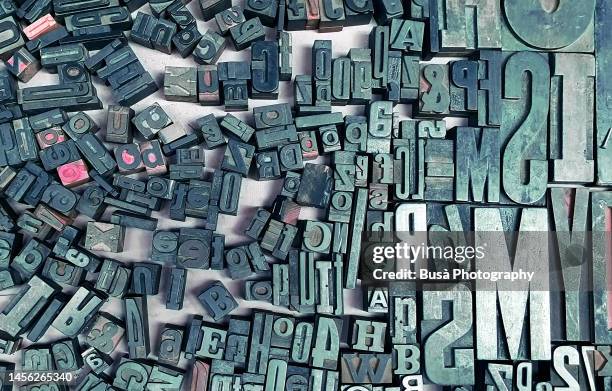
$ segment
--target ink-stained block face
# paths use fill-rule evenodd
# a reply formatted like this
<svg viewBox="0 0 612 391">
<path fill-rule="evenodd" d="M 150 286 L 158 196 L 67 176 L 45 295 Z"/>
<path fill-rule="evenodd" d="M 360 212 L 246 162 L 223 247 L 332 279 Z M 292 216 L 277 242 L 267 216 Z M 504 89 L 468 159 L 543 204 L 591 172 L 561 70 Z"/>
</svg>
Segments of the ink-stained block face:
<svg viewBox="0 0 612 391">
<path fill-rule="evenodd" d="M 37 20 L 33 23 L 23 29 L 23 32 L 29 40 L 33 40 L 46 33 L 53 30 L 58 27 L 58 25 L 54 18 L 49 14 L 43 16 Z"/>
<path fill-rule="evenodd" d="M 21 82 L 27 82 L 35 76 L 41 67 L 40 62 L 25 48 L 21 48 L 13 54 L 10 58 L 5 61 L 5 64 L 9 71 L 18 78 Z"/>
<path fill-rule="evenodd" d="M 77 160 L 77 161 L 65 164 L 57 168 L 58 175 L 62 184 L 68 187 L 72 187 L 80 185 L 87 182 L 90 178 L 88 173 L 88 169 L 86 163 L 81 159 Z"/>
</svg>

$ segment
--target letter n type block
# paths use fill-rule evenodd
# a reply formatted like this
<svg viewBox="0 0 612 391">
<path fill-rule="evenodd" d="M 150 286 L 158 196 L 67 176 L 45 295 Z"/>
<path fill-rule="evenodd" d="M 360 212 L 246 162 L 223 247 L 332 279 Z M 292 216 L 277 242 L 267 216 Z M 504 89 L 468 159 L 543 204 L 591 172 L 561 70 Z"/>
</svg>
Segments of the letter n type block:
<svg viewBox="0 0 612 391">
<path fill-rule="evenodd" d="M 162 363 L 169 365 L 176 366 L 180 360 L 181 350 L 184 334 L 184 330 L 180 327 L 169 324 L 166 324 L 162 330 L 160 340 L 158 360 Z"/>
</svg>

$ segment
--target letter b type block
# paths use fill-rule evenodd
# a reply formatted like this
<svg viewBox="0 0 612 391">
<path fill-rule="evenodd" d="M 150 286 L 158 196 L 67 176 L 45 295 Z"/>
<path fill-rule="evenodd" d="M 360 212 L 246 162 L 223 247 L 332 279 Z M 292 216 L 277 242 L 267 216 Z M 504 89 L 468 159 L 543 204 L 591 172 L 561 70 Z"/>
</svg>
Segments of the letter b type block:
<svg viewBox="0 0 612 391">
<path fill-rule="evenodd" d="M 217 281 L 204 290 L 198 297 L 198 298 L 211 317 L 217 322 L 223 319 L 231 312 L 238 307 L 238 304 L 234 298 L 224 285 L 219 281 Z"/>
</svg>

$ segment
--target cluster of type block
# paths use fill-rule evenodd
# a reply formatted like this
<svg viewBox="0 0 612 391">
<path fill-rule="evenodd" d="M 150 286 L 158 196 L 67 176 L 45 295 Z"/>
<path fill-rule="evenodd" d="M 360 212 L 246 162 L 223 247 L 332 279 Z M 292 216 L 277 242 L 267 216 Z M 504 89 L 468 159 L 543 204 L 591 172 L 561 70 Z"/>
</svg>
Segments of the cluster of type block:
<svg viewBox="0 0 612 391">
<path fill-rule="evenodd" d="M 0 0 L 0 199 L 0 290 L 13 296 L 0 313 L 0 351 L 10 362 L 0 362 L 0 389 L 17 382 L 25 390 L 52 389 L 100 390 L 419 391 L 431 384 L 454 390 L 612 390 L 610 304 L 612 211 L 611 85 L 612 75 L 612 4 L 606 0 L 557 1 L 327 0 L 197 0 L 201 11 L 194 16 L 185 0 Z M 137 58 L 130 42 L 170 55 L 191 56 L 197 67 L 166 66 L 163 84 L 166 100 L 224 107 L 223 115 L 206 114 L 188 125 L 160 103 L 132 107 L 158 90 L 153 76 Z M 360 32 L 374 20 L 365 47 L 354 47 L 334 58 L 332 49 L 345 33 L 313 41 L 309 74 L 293 75 L 292 35 L 287 31 Z M 245 208 L 240 201 L 251 194 L 251 179 L 270 189 L 273 198 L 263 206 Z M 94 87 L 95 76 L 112 88 L 112 100 L 104 107 Z M 281 81 L 293 81 L 293 103 L 278 102 Z M 250 61 L 223 61 L 223 53 L 249 49 Z M 249 110 L 249 99 L 275 100 L 243 116 L 232 112 Z M 33 85 L 40 72 L 57 75 L 56 84 Z M 364 105 L 364 111 L 346 115 L 333 109 L 344 105 Z M 217 167 L 212 167 L 205 150 L 224 149 Z M 179 314 L 193 294 L 198 314 Z M 87 111 L 104 109 L 107 118 L 98 125 Z M 19 380 L 18 374 L 53 374 L 43 380 Z M 239 317 L 241 303 L 265 306 Z M 156 315 L 166 311 L 188 320 L 184 323 Z M 196 16 L 215 26 L 201 34 Z M 223 224 L 225 216 L 240 216 L 244 224 Z M 143 259 L 124 263 L 125 253 L 136 251 Z M 146 239 L 137 243 L 128 240 L 135 229 Z M 102 310 L 106 303 L 119 304 L 123 311 Z M 148 326 L 165 323 L 154 337 Z M 210 282 L 209 270 L 224 275 Z M 232 232 L 243 241 L 225 240 Z"/>
</svg>

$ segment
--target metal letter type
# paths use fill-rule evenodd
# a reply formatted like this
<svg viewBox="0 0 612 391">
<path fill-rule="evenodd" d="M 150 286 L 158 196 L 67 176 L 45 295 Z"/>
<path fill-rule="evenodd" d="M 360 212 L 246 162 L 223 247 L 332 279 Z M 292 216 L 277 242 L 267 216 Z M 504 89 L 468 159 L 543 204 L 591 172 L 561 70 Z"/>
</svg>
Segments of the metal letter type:
<svg viewBox="0 0 612 391">
<path fill-rule="evenodd" d="M 136 128 L 146 139 L 150 140 L 162 129 L 170 125 L 173 122 L 157 102 L 153 104 L 141 112 L 132 119 L 132 122 Z"/>
<path fill-rule="evenodd" d="M 122 265 L 120 262 L 109 259 L 105 259 L 98 275 L 98 279 L 94 288 L 97 290 L 105 293 L 112 297 L 122 297 L 127 291 L 130 280 L 131 269 Z"/>
<path fill-rule="evenodd" d="M 456 199 L 460 201 L 488 202 L 493 203 L 499 202 L 500 196 L 500 157 L 499 130 L 492 128 L 484 128 L 458 127 L 456 131 L 455 153 L 456 183 L 455 181 Z"/>
<path fill-rule="evenodd" d="M 332 103 L 337 104 L 347 104 L 351 97 L 352 66 L 351 61 L 348 57 L 341 57 L 333 60 L 332 69 Z"/>
<path fill-rule="evenodd" d="M 606 271 L 611 261 L 609 254 L 609 245 L 605 239 L 610 231 L 610 209 L 612 205 L 612 194 L 609 192 L 594 192 L 591 196 L 592 230 L 593 234 L 592 243 L 593 309 L 593 321 L 594 339 L 597 344 L 609 344 L 612 340 L 611 323 L 612 315 L 608 301 L 609 293 L 607 287 L 611 276 Z"/>
<path fill-rule="evenodd" d="M 554 276 L 560 289 L 551 289 L 551 303 L 554 309 L 551 309 L 551 322 L 559 327 L 552 327 L 552 336 L 554 340 L 582 341 L 591 339 L 591 335 L 589 323 L 590 316 L 588 287 L 589 262 L 582 262 L 588 255 L 589 250 L 587 242 L 589 200 L 590 196 L 588 189 L 580 188 L 575 189 L 556 187 L 550 189 L 550 203 L 553 214 L 556 243 L 554 255 L 558 257 L 557 265 L 560 269 L 560 276 Z M 564 308 L 564 311 L 557 311 L 557 309 Z M 598 215 L 596 209 L 594 216 Z"/>
<path fill-rule="evenodd" d="M 316 337 L 312 352 L 310 363 L 313 367 L 335 370 L 338 364 L 340 344 L 340 337 L 342 329 L 343 320 L 339 318 L 335 318 L 324 316 L 318 316 L 316 319 L 315 333 Z"/>
<path fill-rule="evenodd" d="M 169 277 L 170 282 L 169 286 L 167 290 L 166 299 L 166 308 L 174 310 L 181 310 L 183 306 L 184 295 L 185 293 L 185 288 L 187 280 L 187 269 L 177 268 L 173 268 Z"/>
<path fill-rule="evenodd" d="M 179 53 L 181 57 L 185 58 L 189 56 L 194 50 L 202 38 L 202 35 L 199 31 L 196 24 L 194 23 L 187 26 L 176 33 L 172 38 L 172 42 Z"/>
<path fill-rule="evenodd" d="M 179 362 L 184 332 L 182 328 L 167 323 L 162 330 L 160 337 L 159 354 L 159 362 L 173 366 L 176 366 Z"/>
<path fill-rule="evenodd" d="M 95 251 L 120 252 L 123 250 L 123 245 L 125 230 L 126 229 L 122 226 L 114 224 L 94 222 L 88 222 L 87 227 L 87 232 L 85 242 L 85 247 L 89 250 Z"/>
<path fill-rule="evenodd" d="M 612 72 L 610 68 L 612 61 L 612 32 L 607 27 L 607 22 L 612 15 L 612 8 L 604 1 L 597 1 L 595 17 L 595 39 L 596 83 L 595 89 L 596 97 L 596 137 L 597 183 L 603 185 L 608 185 L 612 183 L 612 169 L 610 169 L 612 162 L 612 148 L 609 148 L 610 139 L 612 138 L 612 128 L 610 125 L 612 118 L 612 92 L 609 84 L 612 76 Z"/>
<path fill-rule="evenodd" d="M 254 42 L 251 47 L 252 92 L 252 97 L 256 99 L 275 99 L 278 97 L 279 75 L 279 48 L 277 42 L 265 41 Z"/>
<path fill-rule="evenodd" d="M 366 25 L 370 23 L 374 11 L 373 6 L 372 0 L 344 0 L 345 9 L 346 25 L 349 26 L 362 25 Z"/>
<path fill-rule="evenodd" d="M 203 17 L 205 21 L 212 19 L 215 15 L 232 6 L 231 0 L 198 0 Z"/>
<path fill-rule="evenodd" d="M 344 2 L 341 0 L 319 0 L 320 19 L 319 24 L 319 32 L 330 32 L 341 31 L 346 19 L 345 15 Z"/>
<path fill-rule="evenodd" d="M 68 337 L 73 338 L 82 332 L 83 329 L 93 317 L 104 303 L 105 299 L 84 287 L 80 287 L 72 296 L 69 302 L 63 308 L 52 324 L 53 327 Z"/>
<path fill-rule="evenodd" d="M 197 344 L 195 354 L 199 357 L 219 359 L 223 357 L 227 336 L 227 330 L 219 329 L 203 324 L 200 320 L 200 328 L 198 331 L 200 337 Z M 192 330 L 190 330 L 189 337 L 191 337 L 191 332 L 193 329 L 193 322 L 192 324 Z"/>
<path fill-rule="evenodd" d="M 375 18 L 379 25 L 385 25 L 390 23 L 392 19 L 398 18 L 402 16 L 404 12 L 403 6 L 401 1 L 397 0 L 381 0 L 377 2 L 374 2 Z"/>
<path fill-rule="evenodd" d="M 23 32 L 29 40 L 33 40 L 46 33 L 55 29 L 59 26 L 53 17 L 49 14 L 48 14 L 41 17 L 37 20 L 23 29 Z"/>
<path fill-rule="evenodd" d="M 235 26 L 234 26 L 229 29 L 230 35 L 235 47 L 238 51 L 242 50 L 248 47 L 253 43 L 265 39 L 265 30 L 259 17 L 255 17 Z"/>
<path fill-rule="evenodd" d="M 367 189 L 358 189 L 353 204 L 353 209 L 350 244 L 346 268 L 346 274 L 344 287 L 348 289 L 355 289 L 360 260 L 361 248 L 361 234 L 364 228 L 368 193 Z"/>
<path fill-rule="evenodd" d="M 32 277 L 43 265 L 47 257 L 50 253 L 50 249 L 42 243 L 33 238 L 32 238 L 21 250 L 17 256 L 13 260 L 11 267 L 18 272 L 22 279 L 26 280 Z"/>
<path fill-rule="evenodd" d="M 124 298 L 125 314 L 125 319 L 127 334 L 127 342 L 129 350 L 129 356 L 133 359 L 146 359 L 150 351 L 149 334 L 149 326 L 147 306 L 147 296 L 129 296 Z"/>
<path fill-rule="evenodd" d="M 304 167 L 296 200 L 300 205 L 311 206 L 319 208 L 326 208 L 329 203 L 333 182 L 331 168 L 324 165 L 307 163 Z"/>
<path fill-rule="evenodd" d="M 52 295 L 60 289 L 54 285 L 51 285 L 45 282 L 37 276 L 33 276 L 28 282 L 13 298 L 9 304 L 0 314 L 0 330 L 12 337 L 15 338 L 30 326 L 32 322 L 36 319 L 40 312 L 50 300 Z"/>
<path fill-rule="evenodd" d="M 15 20 L 12 16 L 8 16 L 0 20 L 0 31 L 3 31 L 3 35 L 0 39 L 0 59 L 5 60 L 11 57 L 12 53 L 24 45 L 25 43 L 21 34 L 21 30 Z"/>
<path fill-rule="evenodd" d="M 224 51 L 226 47 L 225 39 L 217 33 L 211 30 L 207 30 L 204 34 L 193 52 L 194 59 L 197 63 L 210 65 L 215 63 Z"/>
<path fill-rule="evenodd" d="M 596 0 L 588 0 L 577 3 L 569 1 L 565 1 L 557 7 L 550 7 L 546 4 L 537 2 L 521 3 L 514 0 L 503 4 L 504 24 L 502 31 L 502 48 L 507 51 L 518 50 L 532 50 L 574 52 L 590 52 L 593 48 L 593 23 Z M 578 18 L 579 23 L 574 23 L 574 18 Z"/>
<path fill-rule="evenodd" d="M 255 147 L 249 144 L 240 142 L 234 139 L 230 139 L 227 145 L 221 166 L 222 169 L 239 173 L 246 177 L 249 171 L 252 159 L 254 155 Z"/>
<path fill-rule="evenodd" d="M 278 1 L 274 0 L 246 0 L 245 5 L 244 14 L 249 18 L 259 17 L 264 25 L 274 27 L 275 22 L 277 15 L 278 5 Z"/>
<path fill-rule="evenodd" d="M 488 50 L 482 50 L 480 56 L 478 70 L 479 87 L 478 94 L 478 126 L 498 126 L 501 124 L 502 104 L 502 53 L 498 51 Z"/>
<path fill-rule="evenodd" d="M 341 367 L 342 383 L 355 383 L 360 384 L 373 383 L 378 384 L 391 383 L 392 359 L 391 354 L 361 353 L 356 352 L 352 353 L 346 353 L 342 354 Z M 349 391 L 354 389 L 348 388 Z"/>
<path fill-rule="evenodd" d="M 478 71 L 479 65 L 477 61 L 460 60 L 451 63 L 451 67 L 450 104 L 450 111 L 458 115 L 465 115 L 478 110 Z"/>
<path fill-rule="evenodd" d="M 399 50 L 407 52 L 422 52 L 423 39 L 425 28 L 424 22 L 412 20 L 394 19 L 391 21 L 390 40 L 390 45 L 391 49 Z"/>
<path fill-rule="evenodd" d="M 41 67 L 40 63 L 27 49 L 22 47 L 9 58 L 5 62 L 7 69 L 20 80 L 25 83 L 26 83 L 39 71 Z"/>
<path fill-rule="evenodd" d="M 198 297 L 198 298 L 211 317 L 217 322 L 223 319 L 231 312 L 238 307 L 238 304 L 233 297 L 221 282 L 217 281 L 205 289 Z"/>
<path fill-rule="evenodd" d="M 450 111 L 449 72 L 449 68 L 447 64 L 423 64 L 421 70 L 419 96 L 419 115 L 426 116 L 448 115 Z"/>
<path fill-rule="evenodd" d="M 166 66 L 164 77 L 164 94 L 167 100 L 173 101 L 194 102 L 198 102 L 197 79 L 197 68 L 193 67 L 180 67 Z"/>
<path fill-rule="evenodd" d="M 370 32 L 370 46 L 372 58 L 371 57 L 372 71 L 372 88 L 378 91 L 385 89 L 387 85 L 388 55 L 389 48 L 390 32 L 389 26 L 377 26 Z"/>
<path fill-rule="evenodd" d="M 279 34 L 279 56 L 280 78 L 281 81 L 289 81 L 292 79 L 293 69 L 293 61 L 292 37 L 291 33 L 282 30 Z"/>
<path fill-rule="evenodd" d="M 132 278 L 131 293 L 138 295 L 158 295 L 161 272 L 161 265 L 149 263 L 140 262 L 133 267 Z"/>
<path fill-rule="evenodd" d="M 107 118 L 107 124 L 105 138 L 107 142 L 126 144 L 132 142 L 132 133 L 131 122 L 134 112 L 131 108 L 115 105 L 111 105 L 108 107 Z"/>
<path fill-rule="evenodd" d="M 89 345 L 103 353 L 108 354 L 112 353 L 123 337 L 124 331 L 123 323 L 108 313 L 103 312 L 99 312 L 96 318 L 88 328 L 86 334 L 86 340 Z"/>
<path fill-rule="evenodd" d="M 488 49 L 501 48 L 502 44 L 501 29 L 501 17 L 500 4 L 496 2 L 473 2 L 464 0 L 445 3 L 444 12 L 438 11 L 435 2 L 430 3 L 430 17 L 433 21 L 431 28 L 436 29 L 435 36 L 441 52 L 450 53 L 459 53 L 468 52 L 478 49 Z"/>
<path fill-rule="evenodd" d="M 536 274 L 536 281 L 511 282 L 507 280 L 495 282 L 476 280 L 476 325 L 477 359 L 518 359 L 549 360 L 551 356 L 550 317 L 550 293 L 546 285 L 549 277 L 549 263 L 540 261 L 548 258 L 548 248 L 541 246 L 541 240 L 548 240 L 546 235 L 543 239 L 537 235 L 548 230 L 548 211 L 543 208 L 510 209 L 506 208 L 476 208 L 474 218 L 476 234 L 475 244 L 479 246 L 486 240 L 489 255 L 487 259 L 497 260 L 489 263 L 476 259 L 476 269 L 483 270 L 509 271 L 518 269 L 531 270 Z M 513 255 L 513 264 L 503 231 L 518 231 L 516 251 Z M 508 222 L 514 212 L 515 220 Z M 505 350 L 499 349 L 505 345 Z"/>
<path fill-rule="evenodd" d="M 201 105 L 220 105 L 221 99 L 220 94 L 218 74 L 216 65 L 202 65 L 198 67 L 197 74 L 197 80 L 198 100 Z M 206 142 L 206 132 L 204 132 L 205 140 Z M 207 118 L 207 116 L 202 118 Z"/>
<path fill-rule="evenodd" d="M 331 105 L 332 93 L 331 81 L 332 77 L 332 42 L 329 40 L 316 40 L 313 45 L 312 50 L 313 90 L 314 105 L 324 107 Z"/>
<path fill-rule="evenodd" d="M 119 365 L 116 369 L 113 382 L 113 386 L 120 389 L 126 390 L 131 388 L 137 390 L 144 390 L 149 378 L 151 372 L 151 368 L 149 365 L 140 363 L 123 357 L 121 357 Z"/>
<path fill-rule="evenodd" d="M 442 385 L 475 384 L 475 374 L 472 317 L 472 293 L 466 286 L 459 284 L 453 285 L 449 284 L 444 291 L 440 285 L 432 286 L 433 290 L 426 289 L 423 293 L 423 318 L 421 322 L 421 338 L 423 342 L 423 350 L 425 373 L 428 379 L 433 383 Z M 452 310 L 444 309 L 447 304 L 452 305 Z M 441 323 L 448 327 L 440 328 Z M 445 363 L 453 362 L 452 367 Z"/>
<path fill-rule="evenodd" d="M 550 106 L 550 157 L 553 161 L 552 166 L 552 181 L 559 182 L 585 183 L 594 181 L 595 165 L 593 151 L 594 113 L 594 90 L 595 60 L 592 55 L 556 53 L 554 57 L 554 71 L 551 81 Z"/>
<path fill-rule="evenodd" d="M 229 32 L 230 28 L 246 21 L 242 8 L 238 6 L 233 6 L 215 15 L 215 21 L 219 30 L 222 35 L 226 36 Z"/>
<path fill-rule="evenodd" d="M 393 123 L 393 103 L 389 101 L 375 101 L 370 104 L 369 109 L 369 120 L 367 146 L 367 152 L 372 153 L 389 153 L 391 148 L 391 138 Z"/>
<path fill-rule="evenodd" d="M 550 71 L 547 58 L 537 53 L 527 52 L 518 52 L 511 55 L 505 64 L 504 81 L 504 97 L 502 105 L 501 142 L 503 147 L 502 160 L 502 183 L 504 192 L 512 201 L 523 204 L 536 204 L 544 197 L 548 180 L 548 163 L 546 154 L 547 144 L 547 136 L 546 131 L 549 108 L 550 84 Z M 525 79 L 526 73 L 531 75 L 529 79 Z"/>
</svg>

